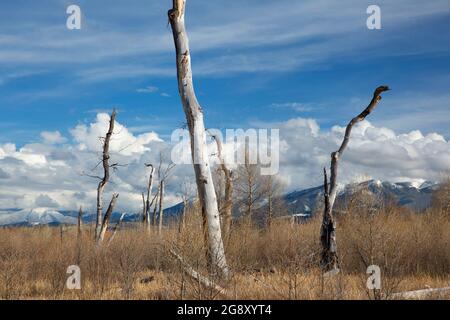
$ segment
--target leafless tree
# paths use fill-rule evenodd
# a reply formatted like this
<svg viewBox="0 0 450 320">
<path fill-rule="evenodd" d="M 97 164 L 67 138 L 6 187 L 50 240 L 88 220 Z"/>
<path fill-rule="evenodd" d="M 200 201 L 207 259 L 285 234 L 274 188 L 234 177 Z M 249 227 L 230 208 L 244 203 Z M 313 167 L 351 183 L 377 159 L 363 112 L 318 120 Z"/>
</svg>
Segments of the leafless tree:
<svg viewBox="0 0 450 320">
<path fill-rule="evenodd" d="M 260 167 L 256 164 L 250 163 L 249 158 L 249 146 L 245 145 L 245 159 L 244 164 L 239 166 L 237 170 L 237 174 L 235 186 L 238 204 L 245 218 L 250 222 L 253 214 L 258 204 L 263 199 L 263 190 L 262 177 L 260 173 Z"/>
<path fill-rule="evenodd" d="M 79 240 L 81 239 L 82 227 L 82 221 L 83 211 L 81 206 L 80 206 L 78 214 L 77 225 L 77 239 Z"/>
<path fill-rule="evenodd" d="M 224 193 L 224 200 L 219 202 L 219 211 L 221 215 L 222 219 L 223 236 L 226 242 L 229 237 L 230 232 L 231 228 L 232 220 L 233 198 L 232 200 L 233 193 L 233 189 L 232 170 L 228 168 L 226 164 L 222 153 L 223 147 L 221 139 L 215 135 L 211 135 L 215 141 L 217 146 L 217 156 L 219 160 L 219 164 L 220 170 L 223 175 L 225 188 Z M 218 199 L 220 199 L 221 193 L 219 193 Z"/>
<path fill-rule="evenodd" d="M 275 215 L 277 214 L 281 215 L 282 212 L 286 210 L 285 204 L 281 196 L 282 195 L 283 185 L 277 176 L 274 175 L 262 176 L 262 192 L 267 203 L 266 208 L 267 206 L 266 217 L 266 225 L 270 226 L 272 222 Z"/>
<path fill-rule="evenodd" d="M 183 204 L 182 215 L 180 219 L 179 228 L 180 233 L 185 226 L 186 224 L 186 215 L 191 202 L 193 198 L 193 193 L 195 193 L 194 187 L 190 180 L 187 179 L 182 183 L 181 188 L 181 194 L 180 196 Z"/>
<path fill-rule="evenodd" d="M 147 193 L 145 201 L 144 198 L 144 194 L 142 195 L 143 199 L 143 220 L 149 230 L 150 230 L 151 221 L 150 212 L 151 207 L 152 203 L 155 199 L 154 197 L 152 201 L 150 199 L 152 191 L 153 186 L 154 166 L 151 164 L 145 164 L 146 167 L 150 168 L 150 173 L 147 188 Z"/>
<path fill-rule="evenodd" d="M 357 116 L 350 121 L 346 128 L 343 141 L 339 149 L 331 154 L 331 164 L 330 168 L 331 174 L 329 183 L 328 181 L 326 169 L 324 167 L 324 211 L 320 237 L 322 246 L 321 265 L 324 272 L 328 272 L 335 273 L 339 272 L 339 264 L 337 252 L 336 233 L 336 222 L 333 213 L 333 207 L 337 194 L 337 182 L 338 162 L 348 144 L 353 126 L 357 123 L 364 120 L 374 109 L 381 99 L 381 93 L 389 90 L 388 86 L 380 86 L 375 91 L 372 99 L 369 105 Z"/>
<path fill-rule="evenodd" d="M 104 190 L 109 180 L 110 176 L 110 167 L 111 167 L 109 163 L 110 155 L 109 151 L 111 138 L 113 134 L 115 121 L 117 115 L 116 110 L 113 110 L 110 119 L 109 124 L 109 128 L 105 137 L 103 141 L 102 156 L 103 176 L 100 180 L 97 190 L 97 214 L 96 219 L 95 238 L 98 243 L 101 237 L 100 235 L 103 224 L 102 220 L 103 216 L 103 196 Z M 113 211 L 114 207 L 115 201 L 118 195 L 115 197 L 113 196 L 109 206 Z M 106 225 L 109 223 L 107 221 Z"/>
<path fill-rule="evenodd" d="M 205 128 L 203 118 L 203 112 L 197 100 L 194 89 L 192 78 L 189 44 L 188 38 L 185 26 L 185 12 L 186 0 L 173 0 L 173 7 L 169 10 L 168 15 L 172 30 L 176 52 L 177 75 L 179 92 L 186 117 L 191 140 L 191 151 L 196 179 L 197 188 L 205 227 L 205 239 L 208 246 L 207 256 L 212 271 L 217 271 L 225 278 L 229 278 L 229 269 L 226 260 L 222 238 L 220 220 L 218 206 L 209 161 L 209 156 L 207 148 Z"/>
</svg>

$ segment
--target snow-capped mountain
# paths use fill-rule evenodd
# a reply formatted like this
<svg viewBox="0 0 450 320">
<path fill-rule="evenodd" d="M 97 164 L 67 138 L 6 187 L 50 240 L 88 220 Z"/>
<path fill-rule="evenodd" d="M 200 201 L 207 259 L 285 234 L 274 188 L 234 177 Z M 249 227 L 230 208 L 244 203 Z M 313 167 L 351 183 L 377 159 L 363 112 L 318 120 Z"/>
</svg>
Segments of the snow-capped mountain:
<svg viewBox="0 0 450 320">
<path fill-rule="evenodd" d="M 430 206 L 433 191 L 438 187 L 437 183 L 427 181 L 422 183 L 406 182 L 397 183 L 385 182 L 377 180 L 364 181 L 366 182 L 348 184 L 340 187 L 336 205 L 338 207 L 346 204 L 356 192 L 360 192 L 364 195 L 366 200 L 374 199 L 375 205 L 379 204 L 380 200 L 389 201 L 401 206 L 406 206 L 417 211 L 423 210 Z M 0 209 L 0 226 L 29 226 L 46 225 L 77 224 L 78 211 L 58 211 L 48 208 L 36 208 L 32 209 Z M 291 192 L 284 195 L 281 198 L 287 207 L 289 214 L 305 216 L 309 216 L 313 214 L 315 210 L 323 201 L 323 186 L 322 186 Z M 183 203 L 180 203 L 163 211 L 166 218 L 166 222 L 177 218 L 183 212 Z M 139 221 L 141 216 L 140 213 L 129 213 L 124 217 L 124 222 L 132 222 Z M 95 222 L 95 215 L 92 213 L 88 213 L 83 216 L 83 221 L 86 223 Z M 114 212 L 111 218 L 111 223 L 115 223 L 122 214 L 118 212 Z M 257 210 L 256 216 L 259 212 L 263 216 L 265 212 L 265 205 Z"/>
<path fill-rule="evenodd" d="M 12 209 L 0 210 L 0 225 L 11 225 L 24 226 L 47 225 L 70 224 L 74 224 L 78 221 L 76 218 L 66 215 L 52 209 L 46 208 L 35 208 L 30 210 L 28 209 Z"/>
<path fill-rule="evenodd" d="M 365 182 L 348 184 L 340 187 L 336 204 L 345 205 L 352 197 L 356 193 L 361 192 L 367 201 L 378 201 L 395 203 L 400 206 L 406 206 L 417 211 L 421 211 L 427 208 L 431 205 L 432 192 L 438 187 L 437 183 L 427 181 L 422 183 L 406 182 L 394 183 L 376 180 L 370 180 Z M 283 198 L 291 214 L 306 214 L 311 215 L 317 207 L 323 200 L 323 186 L 317 187 L 289 193 L 283 196 Z"/>
</svg>

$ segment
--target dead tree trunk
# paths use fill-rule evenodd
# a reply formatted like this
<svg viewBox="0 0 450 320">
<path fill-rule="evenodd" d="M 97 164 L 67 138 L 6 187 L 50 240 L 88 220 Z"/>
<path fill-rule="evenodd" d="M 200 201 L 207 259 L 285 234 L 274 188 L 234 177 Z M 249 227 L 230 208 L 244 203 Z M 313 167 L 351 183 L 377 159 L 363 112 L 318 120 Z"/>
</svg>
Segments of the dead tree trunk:
<svg viewBox="0 0 450 320">
<path fill-rule="evenodd" d="M 109 169 L 110 171 L 109 158 L 110 158 L 109 151 L 109 146 L 112 134 L 113 134 L 114 126 L 116 116 L 116 112 L 114 109 L 110 118 L 109 127 L 108 131 L 104 139 L 103 146 L 102 158 L 102 162 L 104 173 L 103 177 L 98 185 L 97 192 L 97 213 L 96 220 L 95 239 L 98 241 L 100 234 L 102 224 L 103 206 L 103 193 L 106 186 L 109 180 L 110 174 Z"/>
<path fill-rule="evenodd" d="M 339 149 L 331 154 L 331 164 L 330 168 L 331 174 L 329 183 L 327 176 L 326 169 L 324 169 L 324 211 L 321 229 L 321 243 L 322 247 L 321 266 L 324 272 L 339 272 L 339 264 L 337 252 L 336 233 L 336 222 L 333 213 L 333 208 L 337 193 L 337 182 L 338 162 L 348 144 L 353 126 L 357 123 L 364 120 L 374 109 L 381 99 L 381 93 L 389 90 L 388 86 L 380 86 L 375 91 L 372 99 L 369 105 L 357 116 L 350 121 L 346 128 L 343 141 Z"/>
<path fill-rule="evenodd" d="M 159 185 L 157 190 L 153 202 L 154 200 L 154 206 L 152 214 L 152 223 L 150 223 L 154 226 L 156 226 L 157 212 L 158 205 L 159 199 L 158 200 L 160 193 L 160 185 Z"/>
<path fill-rule="evenodd" d="M 122 213 L 122 214 L 116 224 L 114 228 L 111 236 L 108 241 L 108 246 L 112 242 L 121 224 L 126 214 L 127 213 Z"/>
<path fill-rule="evenodd" d="M 77 239 L 81 239 L 82 227 L 82 219 L 83 213 L 81 205 L 78 213 L 77 228 Z"/>
<path fill-rule="evenodd" d="M 97 244 L 103 243 L 104 237 L 108 228 L 110 219 L 114 209 L 119 194 L 113 194 L 112 198 L 109 205 L 104 217 L 100 231 L 99 236 L 97 240 Z"/>
<path fill-rule="evenodd" d="M 232 198 L 233 191 L 232 176 L 232 170 L 228 169 L 225 163 L 222 152 L 222 141 L 218 137 L 213 135 L 212 138 L 216 141 L 218 154 L 218 158 L 220 162 L 220 167 L 224 175 L 225 181 L 225 197 L 223 206 L 219 210 L 223 220 L 222 219 L 223 235 L 224 239 L 228 239 L 230 233 L 232 221 L 232 205 L 233 207 Z"/>
<path fill-rule="evenodd" d="M 147 208 L 146 203 L 144 192 L 141 193 L 142 199 L 143 208 L 142 211 L 142 223 L 146 223 L 147 212 Z"/>
<path fill-rule="evenodd" d="M 163 209 L 164 191 L 164 181 L 163 179 L 160 183 L 160 187 L 159 206 L 159 219 L 158 234 L 161 235 L 163 222 L 163 217 L 164 219 L 163 213 Z"/>
<path fill-rule="evenodd" d="M 185 10 L 186 0 L 173 0 L 173 7 L 168 13 L 169 20 L 172 28 L 176 52 L 177 75 L 179 91 L 183 107 L 187 120 L 191 141 L 191 150 L 199 199 L 201 205 L 203 218 L 206 225 L 205 236 L 208 246 L 208 261 L 212 269 L 225 278 L 229 278 L 229 271 L 225 256 L 224 248 L 222 239 L 219 212 L 209 162 L 204 123 L 202 110 L 197 100 L 193 85 L 189 46 L 188 38 L 185 27 Z"/>
<path fill-rule="evenodd" d="M 153 184 L 153 182 L 154 166 L 151 164 L 146 164 L 146 166 L 151 168 L 150 170 L 150 174 L 148 183 L 147 192 L 147 196 L 145 204 L 145 214 L 144 219 L 146 222 L 148 230 L 150 230 L 151 221 L 150 218 L 150 209 L 151 205 L 150 200 Z"/>
</svg>

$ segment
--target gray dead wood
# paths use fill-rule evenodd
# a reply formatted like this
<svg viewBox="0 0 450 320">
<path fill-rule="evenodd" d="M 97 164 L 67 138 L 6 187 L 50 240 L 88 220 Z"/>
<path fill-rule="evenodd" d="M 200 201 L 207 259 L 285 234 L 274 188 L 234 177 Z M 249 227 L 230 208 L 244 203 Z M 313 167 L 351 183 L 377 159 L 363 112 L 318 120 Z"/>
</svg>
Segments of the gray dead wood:
<svg viewBox="0 0 450 320">
<path fill-rule="evenodd" d="M 186 0 L 173 0 L 173 7 L 168 13 L 169 20 L 173 33 L 176 55 L 177 76 L 179 92 L 187 122 L 191 140 L 191 151 L 195 174 L 199 200 L 205 227 L 205 239 L 208 248 L 207 255 L 212 272 L 218 272 L 223 278 L 229 278 L 229 269 L 226 261 L 222 237 L 219 213 L 216 195 L 212 178 L 209 161 L 209 154 L 207 149 L 205 128 L 203 118 L 203 112 L 196 97 L 193 84 L 191 64 L 191 58 L 188 38 L 185 26 L 185 10 Z"/>
<path fill-rule="evenodd" d="M 117 199 L 119 196 L 119 194 L 113 194 L 104 218 L 102 224 L 97 242 L 99 244 L 103 242 L 104 238 L 105 235 L 108 228 L 110 219 L 112 215 Z"/>
<path fill-rule="evenodd" d="M 224 239 L 228 239 L 230 233 L 232 221 L 232 210 L 233 204 L 232 199 L 233 189 L 232 176 L 232 172 L 227 166 L 224 160 L 222 152 L 223 147 L 221 139 L 214 135 L 211 136 L 215 140 L 217 147 L 217 154 L 220 164 L 220 168 L 224 175 L 225 181 L 225 196 L 224 203 L 219 210 L 222 217 L 223 235 Z"/>
<path fill-rule="evenodd" d="M 110 145 L 110 141 L 113 133 L 116 115 L 116 110 L 113 110 L 110 118 L 108 131 L 105 137 L 103 142 L 102 159 L 102 164 L 104 173 L 102 178 L 98 185 L 97 192 L 97 214 L 96 219 L 95 238 L 97 242 L 99 238 L 101 230 L 102 223 L 103 209 L 103 193 L 106 186 L 109 180 L 110 176 L 110 167 L 109 162 L 110 156 L 109 151 Z"/>
<path fill-rule="evenodd" d="M 366 108 L 349 122 L 346 128 L 343 141 L 339 149 L 331 154 L 331 164 L 330 169 L 331 175 L 329 183 L 327 176 L 326 169 L 324 169 L 324 211 L 321 229 L 321 243 L 322 247 L 321 262 L 321 266 L 324 272 L 332 272 L 329 274 L 335 274 L 339 272 L 339 264 L 337 252 L 336 231 L 336 222 L 333 213 L 333 208 L 337 193 L 337 183 L 338 165 L 340 158 L 343 154 L 348 144 L 353 126 L 357 123 L 362 121 L 374 110 L 381 98 L 381 93 L 389 90 L 389 86 L 379 86 L 374 92 L 372 100 Z"/>
</svg>

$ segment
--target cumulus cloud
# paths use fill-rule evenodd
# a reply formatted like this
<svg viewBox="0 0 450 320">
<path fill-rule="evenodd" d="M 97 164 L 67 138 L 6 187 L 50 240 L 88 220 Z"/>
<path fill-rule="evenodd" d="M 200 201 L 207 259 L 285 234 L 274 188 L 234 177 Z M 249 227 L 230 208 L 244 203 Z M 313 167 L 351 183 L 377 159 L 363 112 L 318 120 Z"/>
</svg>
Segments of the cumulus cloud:
<svg viewBox="0 0 450 320">
<path fill-rule="evenodd" d="M 376 127 L 367 121 L 363 122 L 354 127 L 349 145 L 342 158 L 340 168 L 340 178 L 342 182 L 350 182 L 362 176 L 392 181 L 431 180 L 439 180 L 444 174 L 450 170 L 450 144 L 443 136 L 436 133 L 431 133 L 424 136 L 420 131 L 412 131 L 406 134 L 397 134 L 393 130 L 382 127 Z M 321 168 L 329 166 L 331 152 L 337 150 L 344 135 L 345 127 L 335 126 L 328 130 L 322 131 L 316 121 L 312 119 L 296 118 L 283 123 L 279 123 L 281 142 L 280 167 L 281 173 L 290 183 L 294 187 L 301 187 L 317 185 L 321 184 L 322 174 Z"/>
<path fill-rule="evenodd" d="M 112 138 L 110 144 L 110 151 L 113 153 L 117 153 L 125 156 L 129 156 L 133 154 L 141 154 L 150 150 L 148 144 L 153 141 L 161 141 L 156 133 L 150 132 L 135 136 L 125 127 L 116 121 Z M 70 131 L 78 145 L 79 150 L 97 151 L 101 151 L 102 145 L 102 138 L 108 130 L 110 117 L 108 114 L 104 113 L 97 114 L 96 121 L 90 125 L 80 124 Z"/>
<path fill-rule="evenodd" d="M 37 143 L 27 144 L 18 149 L 13 143 L 0 145 L 0 177 L 4 186 L 0 199 L 0 208 L 20 208 L 51 207 L 57 209 L 75 210 L 81 205 L 89 212 L 94 212 L 98 180 L 86 175 L 101 175 L 102 168 L 98 165 L 101 147 L 100 137 L 107 132 L 109 117 L 106 113 L 99 113 L 91 124 L 80 124 L 71 130 L 72 137 L 63 144 Z M 388 128 L 375 126 L 367 120 L 354 127 L 348 148 L 343 156 L 339 170 L 339 178 L 341 183 L 370 178 L 393 181 L 411 181 L 438 180 L 450 170 L 450 142 L 438 133 L 423 134 L 418 130 L 400 134 Z M 260 125 L 267 128 L 280 128 L 280 176 L 290 190 L 320 185 L 322 181 L 322 168 L 329 167 L 330 153 L 338 148 L 346 128 L 338 126 L 323 130 L 315 119 L 295 118 L 284 122 Z M 125 165 L 113 172 L 106 190 L 105 199 L 110 198 L 112 192 L 120 193 L 117 210 L 138 213 L 141 209 L 141 194 L 145 189 L 149 173 L 144 163 L 159 163 L 160 153 L 166 166 L 171 160 L 171 155 L 189 160 L 189 142 L 185 148 L 173 150 L 174 143 L 161 140 L 155 132 L 135 135 L 117 121 L 111 143 L 111 162 Z M 187 180 L 193 181 L 192 165 L 186 164 L 176 166 L 167 185 L 167 207 L 180 202 L 181 186 Z M 215 144 L 210 141 L 210 154 L 215 154 Z M 224 153 L 232 151 L 231 146 L 224 144 Z"/>
<path fill-rule="evenodd" d="M 44 131 L 40 134 L 43 139 L 44 139 L 44 143 L 55 144 L 63 143 L 67 141 L 67 139 L 61 135 L 62 134 L 58 131 Z"/>
</svg>

